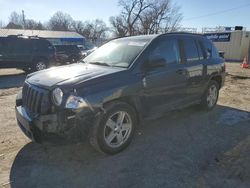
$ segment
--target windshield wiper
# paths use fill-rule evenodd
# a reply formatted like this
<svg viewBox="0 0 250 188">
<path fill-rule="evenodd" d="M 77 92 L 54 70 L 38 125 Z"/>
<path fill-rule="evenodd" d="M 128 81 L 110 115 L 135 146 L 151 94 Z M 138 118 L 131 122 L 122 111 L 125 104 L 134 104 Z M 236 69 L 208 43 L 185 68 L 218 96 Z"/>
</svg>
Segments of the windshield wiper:
<svg viewBox="0 0 250 188">
<path fill-rule="evenodd" d="M 104 66 L 112 66 L 108 64 L 103 62 L 90 62 L 90 64 L 92 64 Z"/>
</svg>

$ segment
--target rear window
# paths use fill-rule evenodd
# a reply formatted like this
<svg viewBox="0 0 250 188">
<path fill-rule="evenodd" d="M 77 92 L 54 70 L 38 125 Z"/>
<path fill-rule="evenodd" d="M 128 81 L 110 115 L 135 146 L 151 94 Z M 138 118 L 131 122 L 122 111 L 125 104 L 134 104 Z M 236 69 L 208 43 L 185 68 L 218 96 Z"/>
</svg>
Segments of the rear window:
<svg viewBox="0 0 250 188">
<path fill-rule="evenodd" d="M 73 52 L 77 51 L 81 51 L 80 50 L 77 46 L 73 45 L 58 45 L 57 47 L 56 45 L 56 50 L 59 51 L 75 51 Z"/>
<path fill-rule="evenodd" d="M 218 50 L 217 49 L 213 44 L 212 46 L 212 57 L 216 58 L 220 57 L 219 54 Z"/>
<path fill-rule="evenodd" d="M 186 58 L 186 61 L 189 62 L 196 61 L 200 59 L 199 54 L 197 48 L 197 46 L 195 40 L 191 39 L 186 39 L 182 42 L 184 42 L 184 46 Z"/>
<path fill-rule="evenodd" d="M 27 39 L 19 38 L 12 38 L 14 39 L 9 39 L 10 43 L 9 42 L 9 47 L 12 52 L 25 53 L 31 52 L 32 46 L 31 41 Z"/>
</svg>

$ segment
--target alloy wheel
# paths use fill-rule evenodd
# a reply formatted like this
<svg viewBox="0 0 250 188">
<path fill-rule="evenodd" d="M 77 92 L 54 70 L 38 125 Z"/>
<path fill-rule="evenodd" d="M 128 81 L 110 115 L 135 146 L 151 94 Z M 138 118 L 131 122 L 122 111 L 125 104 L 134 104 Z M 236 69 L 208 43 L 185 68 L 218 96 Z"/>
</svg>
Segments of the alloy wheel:
<svg viewBox="0 0 250 188">
<path fill-rule="evenodd" d="M 207 103 L 209 108 L 212 108 L 216 103 L 218 95 L 218 91 L 216 86 L 215 85 L 211 85 L 208 90 L 207 99 Z"/>
<path fill-rule="evenodd" d="M 43 70 L 47 68 L 46 64 L 43 62 L 38 62 L 36 65 L 36 70 L 38 71 Z"/>
<path fill-rule="evenodd" d="M 109 116 L 109 117 L 104 127 L 104 139 L 106 143 L 109 147 L 116 148 L 120 146 L 127 141 L 131 133 L 132 127 L 132 121 L 130 116 L 127 112 L 123 111 L 119 111 Z"/>
</svg>

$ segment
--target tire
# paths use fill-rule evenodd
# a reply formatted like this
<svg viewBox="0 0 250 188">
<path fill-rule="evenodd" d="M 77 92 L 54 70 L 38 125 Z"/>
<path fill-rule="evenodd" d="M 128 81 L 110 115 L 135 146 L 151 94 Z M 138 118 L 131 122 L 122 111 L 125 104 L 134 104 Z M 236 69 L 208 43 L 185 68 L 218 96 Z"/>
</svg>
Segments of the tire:
<svg viewBox="0 0 250 188">
<path fill-rule="evenodd" d="M 77 57 L 73 56 L 72 55 L 69 59 L 70 64 L 78 62 L 77 61 Z"/>
<path fill-rule="evenodd" d="M 27 74 L 31 73 L 32 72 L 30 68 L 23 68 L 22 70 Z"/>
<path fill-rule="evenodd" d="M 38 71 L 43 70 L 48 68 L 47 62 L 43 59 L 38 59 L 40 60 L 36 60 L 33 68 L 34 71 Z"/>
<path fill-rule="evenodd" d="M 202 109 L 206 110 L 208 111 L 213 109 L 216 105 L 218 100 L 219 92 L 219 86 L 218 82 L 217 82 L 213 80 L 212 79 L 209 83 L 207 88 L 203 96 L 202 95 L 201 105 Z"/>
<path fill-rule="evenodd" d="M 101 117 L 99 122 L 95 124 L 91 131 L 90 140 L 91 145 L 93 145 L 95 149 L 101 152 L 108 154 L 115 154 L 120 152 L 126 148 L 131 142 L 133 137 L 135 128 L 137 123 L 135 110 L 129 105 L 125 103 L 121 102 L 115 102 L 108 105 L 105 109 L 105 113 Z"/>
</svg>

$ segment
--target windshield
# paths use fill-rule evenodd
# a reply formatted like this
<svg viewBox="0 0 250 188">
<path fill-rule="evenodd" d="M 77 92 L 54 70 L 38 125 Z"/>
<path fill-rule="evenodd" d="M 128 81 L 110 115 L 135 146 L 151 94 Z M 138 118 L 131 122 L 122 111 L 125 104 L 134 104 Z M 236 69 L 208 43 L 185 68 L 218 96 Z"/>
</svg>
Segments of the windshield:
<svg viewBox="0 0 250 188">
<path fill-rule="evenodd" d="M 107 66 L 121 67 L 128 68 L 130 65 L 143 49 L 148 42 L 148 40 L 144 39 L 145 40 L 139 39 L 135 40 L 123 39 L 119 39 L 107 43 L 99 48 L 91 54 L 84 59 L 84 63 L 89 63 Z"/>
</svg>

